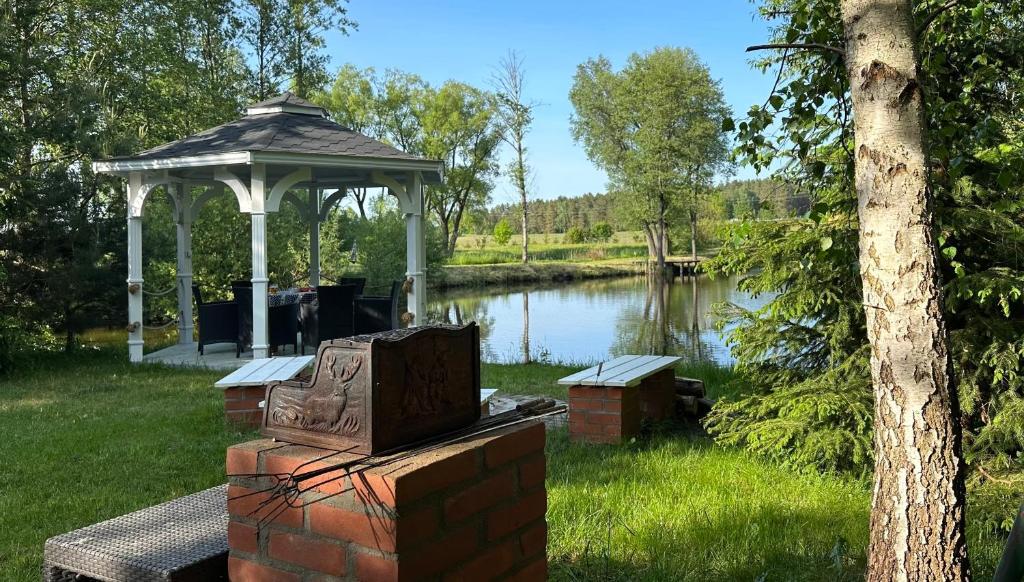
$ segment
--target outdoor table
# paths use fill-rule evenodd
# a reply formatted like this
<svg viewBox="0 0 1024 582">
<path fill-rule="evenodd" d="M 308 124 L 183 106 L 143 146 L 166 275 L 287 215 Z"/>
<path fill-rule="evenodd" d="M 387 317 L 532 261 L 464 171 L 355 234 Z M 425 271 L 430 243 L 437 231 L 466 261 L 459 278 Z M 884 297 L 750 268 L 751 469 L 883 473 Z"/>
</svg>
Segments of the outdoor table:
<svg viewBox="0 0 1024 582">
<path fill-rule="evenodd" d="M 281 290 L 276 293 L 272 293 L 268 294 L 268 307 L 273 307 L 298 303 L 304 304 L 313 302 L 316 298 L 316 291 L 302 291 L 291 289 L 286 290 Z"/>
</svg>

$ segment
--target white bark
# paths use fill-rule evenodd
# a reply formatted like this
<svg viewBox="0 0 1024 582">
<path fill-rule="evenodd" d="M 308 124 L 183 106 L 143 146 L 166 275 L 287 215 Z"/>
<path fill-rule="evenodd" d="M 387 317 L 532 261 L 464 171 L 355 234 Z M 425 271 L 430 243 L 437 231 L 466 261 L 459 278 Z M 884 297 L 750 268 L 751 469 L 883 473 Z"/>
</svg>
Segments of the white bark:
<svg viewBox="0 0 1024 582">
<path fill-rule="evenodd" d="M 860 262 L 875 395 L 875 442 L 876 462 L 871 522 L 868 580 L 967 580 L 969 575 L 964 526 L 964 489 L 957 404 L 944 322 L 929 189 L 922 92 L 918 77 L 918 60 L 911 1 L 907 0 L 843 0 L 842 7 L 856 134 L 856 182 L 860 228 Z"/>
</svg>

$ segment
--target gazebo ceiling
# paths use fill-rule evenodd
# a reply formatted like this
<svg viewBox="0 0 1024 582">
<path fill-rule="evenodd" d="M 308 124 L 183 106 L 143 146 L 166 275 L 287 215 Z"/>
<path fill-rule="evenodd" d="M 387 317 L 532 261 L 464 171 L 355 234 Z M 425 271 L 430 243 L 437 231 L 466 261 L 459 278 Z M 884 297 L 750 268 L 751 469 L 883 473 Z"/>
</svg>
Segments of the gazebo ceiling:
<svg viewBox="0 0 1024 582">
<path fill-rule="evenodd" d="M 442 162 L 417 157 L 340 125 L 328 119 L 323 108 L 287 92 L 281 95 L 249 106 L 244 117 L 178 140 L 149 149 L 132 156 L 118 157 L 96 162 L 93 167 L 100 172 L 120 174 L 165 170 L 179 178 L 198 181 L 213 180 L 215 169 L 266 163 L 268 178 L 284 176 L 298 167 L 310 167 L 312 181 L 321 186 L 346 186 L 377 185 L 371 178 L 372 172 L 383 172 L 402 182 L 407 171 L 419 171 L 427 183 L 440 182 L 443 171 Z"/>
</svg>

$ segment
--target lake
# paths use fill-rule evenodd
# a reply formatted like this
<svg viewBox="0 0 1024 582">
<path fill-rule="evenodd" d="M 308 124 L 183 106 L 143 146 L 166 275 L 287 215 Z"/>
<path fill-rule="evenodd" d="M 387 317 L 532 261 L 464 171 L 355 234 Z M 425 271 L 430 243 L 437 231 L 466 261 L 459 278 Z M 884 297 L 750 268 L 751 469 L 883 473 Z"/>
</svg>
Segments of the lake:
<svg viewBox="0 0 1024 582">
<path fill-rule="evenodd" d="M 605 360 L 621 354 L 651 354 L 680 355 L 692 360 L 708 360 L 723 364 L 733 363 L 725 340 L 715 326 L 716 320 L 712 306 L 725 301 L 751 309 L 764 305 L 770 298 L 763 296 L 756 298 L 736 289 L 738 277 L 710 279 L 700 275 L 660 285 L 648 284 L 646 277 L 636 277 L 500 287 L 445 290 L 428 297 L 428 321 L 435 323 L 464 323 L 475 320 L 481 327 L 482 357 L 486 362 L 517 363 L 528 361 L 546 361 L 582 364 Z"/>
</svg>

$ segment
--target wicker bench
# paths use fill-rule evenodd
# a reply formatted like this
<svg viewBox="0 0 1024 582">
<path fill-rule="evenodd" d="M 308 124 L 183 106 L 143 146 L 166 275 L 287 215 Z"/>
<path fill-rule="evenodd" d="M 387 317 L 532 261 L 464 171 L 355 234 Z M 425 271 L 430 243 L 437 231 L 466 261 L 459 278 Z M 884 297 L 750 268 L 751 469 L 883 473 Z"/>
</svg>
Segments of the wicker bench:
<svg viewBox="0 0 1024 582">
<path fill-rule="evenodd" d="M 45 543 L 43 581 L 51 582 L 92 579 L 113 582 L 206 581 L 227 579 L 227 485 L 216 487 L 50 538 Z"/>
</svg>

